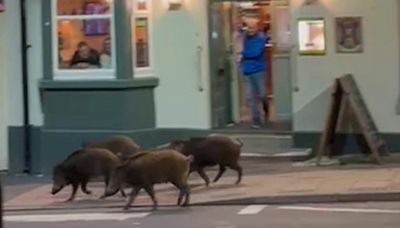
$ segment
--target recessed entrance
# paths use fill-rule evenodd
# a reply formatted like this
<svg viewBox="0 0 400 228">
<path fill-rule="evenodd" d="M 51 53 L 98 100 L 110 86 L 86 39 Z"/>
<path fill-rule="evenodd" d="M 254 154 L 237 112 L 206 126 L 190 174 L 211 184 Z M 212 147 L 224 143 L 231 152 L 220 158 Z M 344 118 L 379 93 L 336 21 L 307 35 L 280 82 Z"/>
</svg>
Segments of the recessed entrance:
<svg viewBox="0 0 400 228">
<path fill-rule="evenodd" d="M 258 27 L 259 31 L 265 33 L 268 37 L 264 52 L 267 68 L 264 74 L 266 94 L 265 98 L 269 112 L 265 115 L 260 103 L 260 110 L 262 118 L 262 129 L 274 132 L 291 130 L 292 117 L 291 100 L 292 91 L 291 80 L 291 62 L 290 27 L 290 20 L 288 0 L 262 1 L 232 1 L 210 0 L 209 15 L 210 63 L 211 71 L 212 105 L 212 128 L 247 129 L 251 127 L 251 113 L 247 105 L 245 95 L 244 79 L 240 69 L 240 56 L 242 39 L 245 34 L 240 29 L 246 26 L 246 19 L 250 17 L 259 19 Z"/>
</svg>

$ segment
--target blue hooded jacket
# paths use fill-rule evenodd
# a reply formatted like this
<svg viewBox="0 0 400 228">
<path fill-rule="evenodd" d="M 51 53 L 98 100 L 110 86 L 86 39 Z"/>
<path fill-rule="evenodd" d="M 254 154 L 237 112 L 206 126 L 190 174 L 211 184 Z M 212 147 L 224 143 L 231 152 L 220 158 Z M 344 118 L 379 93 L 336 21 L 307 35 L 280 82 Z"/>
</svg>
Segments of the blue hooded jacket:
<svg viewBox="0 0 400 228">
<path fill-rule="evenodd" d="M 267 37 L 263 33 L 259 32 L 252 36 L 246 35 L 245 33 L 243 40 L 243 47 L 241 65 L 242 74 L 247 75 L 257 73 L 265 71 L 266 65 L 266 60 L 264 56 L 265 45 L 267 40 Z"/>
</svg>

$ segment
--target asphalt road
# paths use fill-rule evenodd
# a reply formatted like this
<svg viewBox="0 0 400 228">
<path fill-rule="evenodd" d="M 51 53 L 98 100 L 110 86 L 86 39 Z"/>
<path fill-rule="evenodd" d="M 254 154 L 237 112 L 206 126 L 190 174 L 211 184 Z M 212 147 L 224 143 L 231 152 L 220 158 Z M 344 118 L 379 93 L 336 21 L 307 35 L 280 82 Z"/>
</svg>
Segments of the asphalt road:
<svg viewBox="0 0 400 228">
<path fill-rule="evenodd" d="M 360 203 L 358 204 L 304 205 L 273 205 L 225 206 L 180 208 L 172 207 L 160 207 L 158 211 L 152 211 L 147 208 L 134 208 L 126 213 L 119 209 L 109 209 L 62 211 L 24 212 L 5 215 L 5 228 L 68 228 L 72 227 L 83 228 L 100 228 L 104 227 L 121 228 L 129 227 L 158 228 L 251 228 L 289 228 L 293 227 L 300 228 L 341 227 L 364 228 L 400 228 L 400 203 Z"/>
</svg>

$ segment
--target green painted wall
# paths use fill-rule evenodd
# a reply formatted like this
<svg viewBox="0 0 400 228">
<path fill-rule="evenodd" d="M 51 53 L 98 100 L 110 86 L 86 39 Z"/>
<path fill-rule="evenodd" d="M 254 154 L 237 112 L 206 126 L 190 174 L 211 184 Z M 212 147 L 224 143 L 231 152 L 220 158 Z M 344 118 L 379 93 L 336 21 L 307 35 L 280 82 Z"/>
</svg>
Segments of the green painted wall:
<svg viewBox="0 0 400 228">
<path fill-rule="evenodd" d="M 209 57 L 208 48 L 207 1 L 191 0 L 187 0 L 180 10 L 170 11 L 164 1 L 153 1 L 153 25 L 154 75 L 160 79 L 160 86 L 156 88 L 155 94 L 156 99 L 157 119 L 157 126 L 161 128 L 186 128 L 207 129 L 211 127 L 210 110 L 209 66 L 208 61 Z M 204 90 L 200 92 L 199 87 L 200 83 L 203 86 Z M 198 48 L 202 48 L 200 54 Z"/>
<path fill-rule="evenodd" d="M 155 111 L 153 91 L 154 87 L 157 86 L 157 81 L 148 79 L 148 85 L 142 85 L 144 80 L 143 78 L 138 85 L 133 84 L 129 89 L 129 83 L 123 85 L 115 83 L 104 84 L 104 87 L 90 83 L 84 83 L 76 82 L 80 85 L 70 85 L 71 82 L 65 83 L 57 82 L 42 84 L 42 100 L 44 119 L 44 128 L 49 129 L 74 129 L 97 130 L 103 129 L 116 130 L 127 130 L 151 128 L 155 128 Z"/>
<path fill-rule="evenodd" d="M 322 130 L 331 96 L 329 90 L 336 78 L 348 73 L 353 74 L 368 107 L 380 131 L 391 133 L 399 133 L 400 125 L 400 117 L 396 112 L 396 107 L 399 91 L 399 29 L 400 29 L 398 0 L 389 0 L 381 1 L 371 0 L 329 1 L 325 0 L 314 6 L 303 6 L 300 1 L 291 0 L 290 9 L 292 17 L 291 26 L 293 44 L 298 42 L 297 19 L 304 17 L 324 17 L 326 25 L 326 34 L 327 54 L 323 56 L 295 56 L 294 61 L 293 78 L 295 78 L 293 87 L 298 87 L 300 91 L 293 93 L 294 130 L 300 132 L 316 132 Z M 335 18 L 343 16 L 362 16 L 363 52 L 355 54 L 336 53 Z"/>
</svg>

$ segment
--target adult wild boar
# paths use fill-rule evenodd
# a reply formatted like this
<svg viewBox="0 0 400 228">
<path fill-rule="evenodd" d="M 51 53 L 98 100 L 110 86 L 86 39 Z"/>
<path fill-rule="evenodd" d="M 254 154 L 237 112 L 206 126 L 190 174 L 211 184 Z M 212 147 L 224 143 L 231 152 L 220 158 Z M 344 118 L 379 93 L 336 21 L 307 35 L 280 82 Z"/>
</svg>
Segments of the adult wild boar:
<svg viewBox="0 0 400 228">
<path fill-rule="evenodd" d="M 113 153 L 107 149 L 95 148 L 84 148 L 86 149 L 81 149 L 74 152 L 70 155 L 61 163 L 55 166 L 53 170 L 53 185 L 51 193 L 54 195 L 61 191 L 66 186 L 72 184 L 72 193 L 67 201 L 71 201 L 74 200 L 78 187 L 81 186 L 81 190 L 86 194 L 92 194 L 87 188 L 87 184 L 92 178 L 99 177 L 104 177 L 105 184 L 107 185 L 112 172 L 121 162 L 119 158 Z M 121 188 L 121 195 L 125 195 Z M 100 198 L 104 198 L 104 195 Z"/>
<path fill-rule="evenodd" d="M 120 189 L 124 187 L 134 187 L 123 210 L 128 210 L 135 199 L 140 190 L 143 188 L 153 201 L 153 209 L 157 209 L 158 205 L 153 186 L 160 183 L 171 183 L 180 190 L 177 205 L 185 206 L 188 205 L 190 196 L 190 190 L 187 181 L 189 169 L 189 165 L 193 158 L 191 156 L 187 157 L 174 150 L 167 149 L 145 152 L 140 152 L 132 157 L 116 168 L 112 175 L 108 186 L 107 187 L 105 195 L 108 196 L 115 194 Z M 185 199 L 183 203 L 182 202 L 183 196 Z"/>
<path fill-rule="evenodd" d="M 140 146 L 135 143 L 132 139 L 126 136 L 122 135 L 114 135 L 99 141 L 93 142 L 83 142 L 82 145 L 83 148 L 102 148 L 110 150 L 123 160 L 124 160 L 138 152 L 141 148 Z"/>
<path fill-rule="evenodd" d="M 213 181 L 214 183 L 217 182 L 226 170 L 226 166 L 238 172 L 237 184 L 241 183 L 242 173 L 242 168 L 239 162 L 241 151 L 243 144 L 241 140 L 237 139 L 238 143 L 235 143 L 231 138 L 220 136 L 210 136 L 208 137 L 192 138 L 188 140 L 177 140 L 173 141 L 169 144 L 169 148 L 176 149 L 186 156 L 190 155 L 194 155 L 194 160 L 191 164 L 189 173 L 196 171 L 205 182 L 208 187 L 210 181 L 203 168 L 219 165 L 219 171 Z"/>
</svg>

